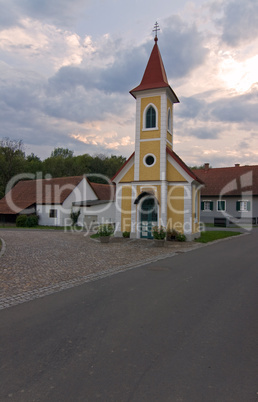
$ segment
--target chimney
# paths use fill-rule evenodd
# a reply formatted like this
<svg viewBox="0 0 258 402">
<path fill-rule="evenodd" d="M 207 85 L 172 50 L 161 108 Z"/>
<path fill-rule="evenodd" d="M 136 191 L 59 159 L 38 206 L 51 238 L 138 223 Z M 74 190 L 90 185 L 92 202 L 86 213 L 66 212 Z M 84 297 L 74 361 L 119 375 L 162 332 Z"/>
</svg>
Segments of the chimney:
<svg viewBox="0 0 258 402">
<path fill-rule="evenodd" d="M 209 163 L 205 163 L 204 166 L 204 170 L 208 170 L 209 168 Z"/>
<path fill-rule="evenodd" d="M 240 167 L 240 164 L 238 163 L 234 165 L 236 166 L 234 167 Z"/>
</svg>

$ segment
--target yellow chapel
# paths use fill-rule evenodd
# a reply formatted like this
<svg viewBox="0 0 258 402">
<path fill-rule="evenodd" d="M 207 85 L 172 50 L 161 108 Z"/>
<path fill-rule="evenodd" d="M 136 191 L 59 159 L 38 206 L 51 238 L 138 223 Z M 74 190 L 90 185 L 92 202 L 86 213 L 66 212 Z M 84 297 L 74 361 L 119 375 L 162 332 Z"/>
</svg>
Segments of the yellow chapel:
<svg viewBox="0 0 258 402">
<path fill-rule="evenodd" d="M 130 237 L 152 239 L 152 226 L 162 226 L 170 230 L 175 230 L 185 235 L 188 241 L 200 236 L 200 190 L 202 183 L 173 150 L 173 105 L 180 102 L 169 84 L 158 45 L 157 33 L 153 42 L 155 42 L 140 85 L 131 90 L 130 94 L 136 99 L 136 118 L 135 151 L 116 174 L 112 180 L 116 185 L 116 236 L 121 236 L 124 231 L 130 232 Z"/>
</svg>

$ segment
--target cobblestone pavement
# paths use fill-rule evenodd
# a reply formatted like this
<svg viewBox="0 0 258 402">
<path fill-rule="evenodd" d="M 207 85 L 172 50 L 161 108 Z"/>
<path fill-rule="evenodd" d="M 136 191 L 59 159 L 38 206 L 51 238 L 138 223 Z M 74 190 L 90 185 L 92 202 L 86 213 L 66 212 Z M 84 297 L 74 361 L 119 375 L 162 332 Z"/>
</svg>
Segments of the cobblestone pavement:
<svg viewBox="0 0 258 402">
<path fill-rule="evenodd" d="M 166 242 L 164 248 L 154 246 L 153 241 L 147 240 L 138 240 L 118 238 L 112 238 L 110 244 L 101 244 L 98 240 L 94 240 L 82 233 L 76 233 L 57 231 L 29 230 L 9 230 L 1 229 L 0 236 L 3 244 L 0 253 L 0 309 L 8 307 L 65 289 L 143 264 L 155 260 L 200 247 L 200 244 L 192 242 L 182 243 Z"/>
</svg>

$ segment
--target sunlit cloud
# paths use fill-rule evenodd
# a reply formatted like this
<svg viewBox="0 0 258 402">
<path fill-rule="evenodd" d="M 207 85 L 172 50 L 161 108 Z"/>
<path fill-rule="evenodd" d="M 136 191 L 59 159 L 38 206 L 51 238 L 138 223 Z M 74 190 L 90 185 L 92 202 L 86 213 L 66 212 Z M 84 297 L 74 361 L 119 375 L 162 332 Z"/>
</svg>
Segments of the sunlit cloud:
<svg viewBox="0 0 258 402">
<path fill-rule="evenodd" d="M 234 59 L 233 54 L 229 51 L 225 52 L 221 52 L 220 56 L 221 58 L 221 62 L 219 66 L 219 76 L 224 82 L 228 88 L 233 89 L 238 92 L 244 92 L 250 89 L 252 85 L 258 82 L 258 54 L 252 57 L 243 61 L 238 61 Z"/>
</svg>

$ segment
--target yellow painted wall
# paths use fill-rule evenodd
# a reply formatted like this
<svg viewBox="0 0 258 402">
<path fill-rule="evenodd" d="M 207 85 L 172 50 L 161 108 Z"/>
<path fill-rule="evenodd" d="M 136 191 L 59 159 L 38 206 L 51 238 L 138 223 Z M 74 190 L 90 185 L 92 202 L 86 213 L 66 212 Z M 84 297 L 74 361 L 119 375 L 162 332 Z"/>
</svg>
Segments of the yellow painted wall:
<svg viewBox="0 0 258 402">
<path fill-rule="evenodd" d="M 171 146 L 172 140 L 172 136 L 168 131 L 167 134 L 167 141 L 168 139 L 169 143 L 168 142 L 166 143 L 167 147 L 170 147 L 168 148 L 172 149 L 172 144 Z"/>
<path fill-rule="evenodd" d="M 160 138 L 160 134 L 159 130 L 153 130 L 155 131 L 149 130 L 151 131 L 141 131 L 141 139 L 147 139 Z"/>
<path fill-rule="evenodd" d="M 134 163 L 131 168 L 128 171 L 123 177 L 120 181 L 121 182 L 132 182 L 134 179 Z"/>
<path fill-rule="evenodd" d="M 167 160 L 167 180 L 172 182 L 175 181 L 186 182 L 185 178 L 181 175 L 171 163 Z"/>
<path fill-rule="evenodd" d="M 184 187 L 182 186 L 169 186 L 168 189 L 167 207 L 167 211 L 168 229 L 174 229 L 181 233 L 183 233 L 184 229 Z"/>
<path fill-rule="evenodd" d="M 131 232 L 131 204 L 132 190 L 131 186 L 127 185 L 128 186 L 123 186 L 122 191 L 121 211 L 121 230 L 122 232 L 127 231 Z"/>
<path fill-rule="evenodd" d="M 140 150 L 139 179 L 140 181 L 159 180 L 160 180 L 160 141 L 148 141 L 146 142 L 141 142 L 140 145 Z M 152 166 L 145 166 L 143 160 L 146 154 L 151 154 L 155 155 L 156 159 L 156 163 Z"/>
<path fill-rule="evenodd" d="M 168 99 L 170 98 L 167 98 L 167 109 L 170 108 L 171 110 L 171 117 L 172 119 L 172 115 L 173 107 L 172 102 Z"/>
</svg>

